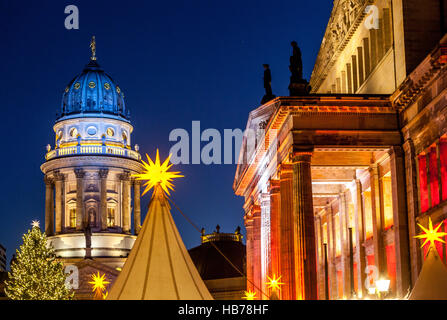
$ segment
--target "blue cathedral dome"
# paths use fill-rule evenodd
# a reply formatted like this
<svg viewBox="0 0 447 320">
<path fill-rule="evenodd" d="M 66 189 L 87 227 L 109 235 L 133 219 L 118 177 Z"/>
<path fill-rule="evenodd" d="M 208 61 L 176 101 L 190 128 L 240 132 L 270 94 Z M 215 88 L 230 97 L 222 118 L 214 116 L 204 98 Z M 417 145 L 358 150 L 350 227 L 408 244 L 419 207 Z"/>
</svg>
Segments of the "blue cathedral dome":
<svg viewBox="0 0 447 320">
<path fill-rule="evenodd" d="M 106 74 L 97 62 L 95 57 L 93 56 L 90 61 L 85 67 L 81 74 L 77 75 L 67 86 L 63 95 L 61 111 L 57 116 L 56 122 L 72 118 L 87 117 L 103 117 L 123 120 L 128 122 L 130 118 L 129 110 L 125 107 L 124 95 L 120 88 L 110 76 Z"/>
</svg>

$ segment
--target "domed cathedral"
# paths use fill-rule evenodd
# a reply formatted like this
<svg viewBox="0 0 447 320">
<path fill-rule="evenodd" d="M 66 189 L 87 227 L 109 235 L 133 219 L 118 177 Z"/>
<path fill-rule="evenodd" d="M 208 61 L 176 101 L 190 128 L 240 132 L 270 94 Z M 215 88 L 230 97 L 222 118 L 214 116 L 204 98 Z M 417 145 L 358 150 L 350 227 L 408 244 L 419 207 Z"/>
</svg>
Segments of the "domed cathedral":
<svg viewBox="0 0 447 320">
<path fill-rule="evenodd" d="M 58 256 L 69 264 L 89 257 L 109 267 L 113 270 L 122 266 L 133 245 L 141 226 L 140 211 L 140 182 L 132 178 L 133 174 L 142 173 L 142 166 L 139 161 L 141 157 L 138 151 L 138 144 L 131 148 L 131 136 L 133 128 L 130 122 L 129 111 L 125 104 L 123 92 L 117 84 L 99 65 L 96 58 L 96 44 L 94 36 L 91 43 L 92 57 L 82 72 L 69 83 L 63 94 L 61 108 L 53 128 L 55 135 L 55 147 L 48 145 L 45 160 L 41 167 L 46 185 L 45 216 L 45 231 Z M 131 219 L 133 209 L 133 231 Z"/>
</svg>

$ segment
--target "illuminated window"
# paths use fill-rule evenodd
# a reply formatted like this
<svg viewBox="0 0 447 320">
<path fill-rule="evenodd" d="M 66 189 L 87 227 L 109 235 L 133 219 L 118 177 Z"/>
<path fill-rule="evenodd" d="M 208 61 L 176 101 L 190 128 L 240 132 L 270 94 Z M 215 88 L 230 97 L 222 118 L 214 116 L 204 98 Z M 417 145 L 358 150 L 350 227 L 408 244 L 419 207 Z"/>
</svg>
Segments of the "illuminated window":
<svg viewBox="0 0 447 320">
<path fill-rule="evenodd" d="M 76 210 L 77 209 L 73 208 L 69 210 L 70 226 L 72 228 L 76 228 Z"/>
<path fill-rule="evenodd" d="M 364 205 L 365 225 L 365 229 L 366 239 L 368 239 L 372 237 L 373 233 L 373 226 L 372 213 L 371 192 L 369 187 L 368 190 L 364 191 L 363 194 Z"/>
<path fill-rule="evenodd" d="M 429 208 L 428 184 L 427 169 L 427 158 L 424 152 L 422 154 L 418 156 L 419 172 L 419 181 L 420 199 L 421 212 L 426 212 Z"/>
<path fill-rule="evenodd" d="M 78 133 L 78 130 L 76 128 L 72 128 L 71 130 L 70 128 L 70 136 L 74 138 L 77 137 Z"/>
<path fill-rule="evenodd" d="M 447 200 L 447 139 L 445 138 L 441 138 L 439 145 L 440 161 L 441 177 L 442 197 L 442 201 Z"/>
<path fill-rule="evenodd" d="M 382 197 L 383 201 L 384 219 L 384 229 L 388 229 L 393 226 L 393 218 L 392 197 L 392 190 L 391 177 L 390 172 L 383 177 L 381 181 L 382 185 Z"/>
<path fill-rule="evenodd" d="M 352 230 L 352 244 L 354 248 L 356 243 L 356 239 L 355 214 L 356 214 L 355 211 L 354 205 L 351 201 L 348 206 L 349 222 L 349 226 Z"/>
<path fill-rule="evenodd" d="M 429 167 L 430 187 L 431 203 L 431 207 L 433 207 L 439 204 L 440 200 L 439 195 L 439 188 L 438 165 L 438 160 L 436 146 L 432 146 L 430 149 L 429 156 Z"/>
<path fill-rule="evenodd" d="M 107 213 L 107 225 L 108 227 L 112 227 L 115 226 L 115 208 L 108 208 Z"/>
<path fill-rule="evenodd" d="M 89 222 L 92 227 L 96 226 L 96 210 L 94 208 L 90 208 L 88 211 Z"/>
<path fill-rule="evenodd" d="M 113 137 L 115 133 L 114 132 L 113 128 L 109 128 L 111 127 L 107 128 L 106 132 L 108 136 L 112 137 L 112 135 Z"/>
<path fill-rule="evenodd" d="M 341 223 L 340 214 L 336 214 L 334 218 L 335 228 L 335 235 L 334 235 L 336 247 L 336 256 L 340 256 L 341 254 L 341 246 L 340 231 Z"/>
</svg>

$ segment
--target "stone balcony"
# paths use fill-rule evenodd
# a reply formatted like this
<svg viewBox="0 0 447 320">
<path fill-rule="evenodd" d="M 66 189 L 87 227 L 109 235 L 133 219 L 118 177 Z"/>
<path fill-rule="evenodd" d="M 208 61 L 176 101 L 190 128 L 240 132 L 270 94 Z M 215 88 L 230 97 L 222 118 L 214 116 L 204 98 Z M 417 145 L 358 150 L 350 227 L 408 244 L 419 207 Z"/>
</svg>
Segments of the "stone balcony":
<svg viewBox="0 0 447 320">
<path fill-rule="evenodd" d="M 82 145 L 67 146 L 48 151 L 45 157 L 46 161 L 62 157 L 84 155 L 104 155 L 128 158 L 139 161 L 141 160 L 141 155 L 136 151 L 118 146 L 102 145 L 84 145 L 80 144 Z"/>
</svg>

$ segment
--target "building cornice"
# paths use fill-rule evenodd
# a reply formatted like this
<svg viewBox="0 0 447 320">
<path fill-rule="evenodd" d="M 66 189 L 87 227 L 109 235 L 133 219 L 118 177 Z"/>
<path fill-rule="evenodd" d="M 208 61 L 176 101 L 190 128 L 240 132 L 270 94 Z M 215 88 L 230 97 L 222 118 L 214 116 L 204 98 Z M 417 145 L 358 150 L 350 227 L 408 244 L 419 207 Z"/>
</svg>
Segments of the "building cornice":
<svg viewBox="0 0 447 320">
<path fill-rule="evenodd" d="M 442 70 L 445 70 L 447 63 L 447 36 L 446 34 L 436 47 L 415 69 L 403 82 L 390 98 L 394 107 L 400 111 L 402 111 L 411 106 L 424 90 L 428 87 L 430 83 L 438 77 Z"/>
<path fill-rule="evenodd" d="M 335 0 L 333 8 L 314 67 L 311 78 L 310 83 L 313 92 L 316 92 L 326 78 L 329 72 L 357 30 L 364 18 L 366 6 L 371 4 L 375 1 L 369 0 Z"/>
</svg>

